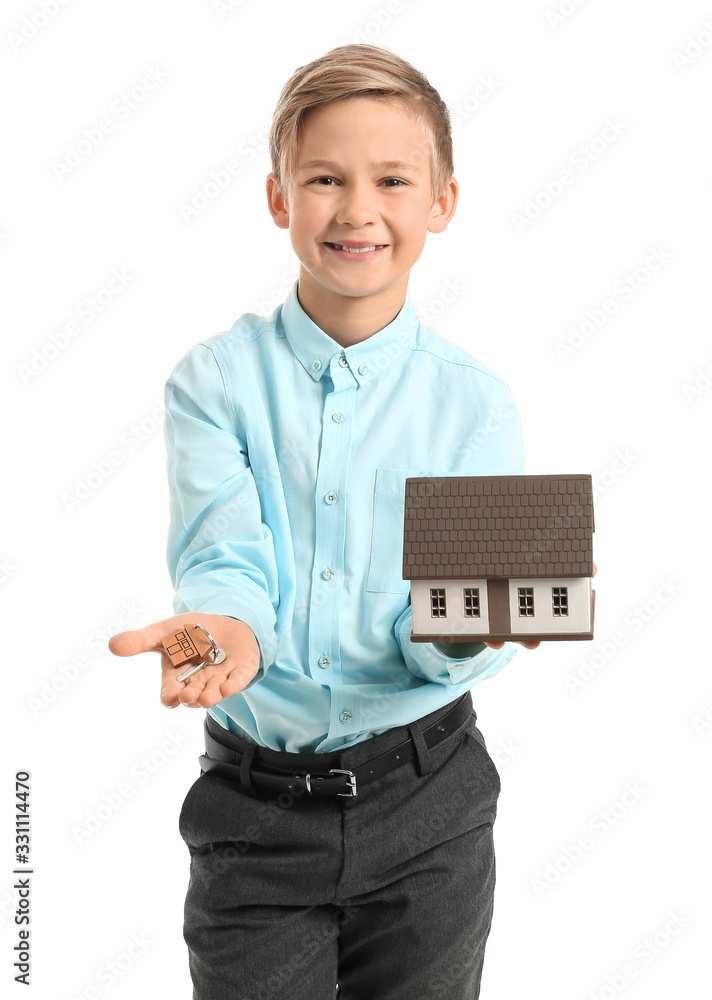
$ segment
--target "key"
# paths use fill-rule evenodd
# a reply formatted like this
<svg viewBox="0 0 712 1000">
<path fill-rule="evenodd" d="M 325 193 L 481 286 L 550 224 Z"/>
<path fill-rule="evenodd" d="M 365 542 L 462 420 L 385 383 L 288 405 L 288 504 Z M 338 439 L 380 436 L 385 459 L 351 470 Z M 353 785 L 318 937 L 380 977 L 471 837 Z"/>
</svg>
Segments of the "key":
<svg viewBox="0 0 712 1000">
<path fill-rule="evenodd" d="M 220 664 L 226 659 L 226 651 L 217 646 L 209 632 L 202 625 L 194 624 L 190 626 L 185 626 L 177 631 L 163 638 L 161 642 L 173 665 L 177 667 L 193 664 L 188 669 L 175 678 L 180 681 L 186 680 L 205 665 Z M 204 636 L 200 636 L 200 632 L 204 632 Z"/>
<path fill-rule="evenodd" d="M 222 663 L 226 657 L 225 651 L 219 647 L 215 647 L 206 653 L 203 661 L 195 664 L 182 674 L 177 677 L 177 680 L 182 681 L 187 679 L 204 666 Z"/>
<path fill-rule="evenodd" d="M 192 666 L 186 671 L 180 675 L 176 679 L 179 681 L 184 681 L 195 673 L 204 666 L 207 664 L 201 661 L 202 662 L 197 663 Z"/>
</svg>

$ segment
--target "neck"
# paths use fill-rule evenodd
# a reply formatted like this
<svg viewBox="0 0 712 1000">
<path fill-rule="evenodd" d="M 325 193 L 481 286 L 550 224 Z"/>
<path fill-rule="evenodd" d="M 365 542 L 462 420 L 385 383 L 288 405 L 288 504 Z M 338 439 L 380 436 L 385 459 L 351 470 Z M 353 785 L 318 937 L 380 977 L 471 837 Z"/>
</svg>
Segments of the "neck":
<svg viewBox="0 0 712 1000">
<path fill-rule="evenodd" d="M 301 267 L 297 291 L 299 304 L 310 319 L 341 346 L 345 348 L 369 338 L 391 323 L 396 317 L 404 304 L 407 288 L 409 273 L 390 286 L 371 295 L 359 296 L 344 295 L 315 282 L 312 275 Z"/>
</svg>

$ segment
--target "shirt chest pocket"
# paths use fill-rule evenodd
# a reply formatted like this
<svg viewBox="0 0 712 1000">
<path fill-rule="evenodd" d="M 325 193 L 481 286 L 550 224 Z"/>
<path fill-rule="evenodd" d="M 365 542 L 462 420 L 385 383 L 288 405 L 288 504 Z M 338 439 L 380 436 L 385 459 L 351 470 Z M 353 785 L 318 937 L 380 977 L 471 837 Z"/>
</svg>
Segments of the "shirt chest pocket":
<svg viewBox="0 0 712 1000">
<path fill-rule="evenodd" d="M 430 470 L 412 469 L 376 468 L 373 504 L 373 519 L 369 568 L 366 590 L 372 593 L 383 593 L 404 594 L 409 592 L 410 581 L 402 578 L 403 558 L 404 509 L 405 483 L 406 478 L 438 475 Z"/>
</svg>

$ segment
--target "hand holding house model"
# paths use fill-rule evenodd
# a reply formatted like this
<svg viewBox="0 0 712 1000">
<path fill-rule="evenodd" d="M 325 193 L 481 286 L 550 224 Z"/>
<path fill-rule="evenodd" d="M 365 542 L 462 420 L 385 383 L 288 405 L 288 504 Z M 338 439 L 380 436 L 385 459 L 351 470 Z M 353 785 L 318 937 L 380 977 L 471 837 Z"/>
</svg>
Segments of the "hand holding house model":
<svg viewBox="0 0 712 1000">
<path fill-rule="evenodd" d="M 594 614 L 592 543 L 594 520 L 591 475 L 566 475 L 562 476 L 422 477 L 405 479 L 403 578 L 411 581 L 412 641 L 450 643 L 478 640 L 490 642 L 592 639 Z"/>
</svg>

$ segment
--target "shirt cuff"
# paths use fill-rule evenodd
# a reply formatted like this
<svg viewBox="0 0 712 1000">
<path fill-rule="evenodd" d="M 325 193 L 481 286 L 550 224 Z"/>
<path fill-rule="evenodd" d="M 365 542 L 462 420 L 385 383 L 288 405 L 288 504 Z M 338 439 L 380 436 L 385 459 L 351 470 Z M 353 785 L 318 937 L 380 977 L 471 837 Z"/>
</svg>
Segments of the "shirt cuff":
<svg viewBox="0 0 712 1000">
<path fill-rule="evenodd" d="M 432 643 L 437 649 L 449 657 L 455 659 L 463 659 L 473 657 L 487 648 L 483 642 L 469 642 L 457 643 L 453 642 L 451 643 Z"/>
<path fill-rule="evenodd" d="M 202 602 L 199 607 L 193 606 L 189 608 L 179 594 L 175 594 L 174 603 L 174 614 L 189 614 L 193 612 L 221 615 L 241 621 L 250 627 L 254 634 L 260 651 L 260 665 L 257 673 L 241 691 L 247 690 L 264 677 L 267 669 L 275 659 L 278 641 L 274 628 L 265 624 L 263 617 L 253 609 L 240 609 L 239 615 L 229 613 L 235 610 L 234 602 L 230 602 L 230 609 L 225 609 L 226 602 L 224 598 L 215 597 Z"/>
<path fill-rule="evenodd" d="M 233 619 L 249 625 L 255 635 L 256 640 L 258 644 L 260 655 L 260 664 L 257 672 L 255 675 L 245 687 L 241 689 L 240 693 L 248 690 L 257 683 L 264 678 L 267 667 L 264 655 L 263 656 L 262 645 L 254 629 L 244 618 L 238 618 L 232 615 L 228 615 Z"/>
<path fill-rule="evenodd" d="M 482 643 L 463 643 L 441 644 L 411 641 L 412 627 L 412 608 L 410 603 L 395 623 L 395 633 L 408 670 L 415 676 L 427 681 L 454 686 L 467 684 L 471 686 L 495 674 L 511 661 L 516 652 L 515 644 L 508 642 L 498 649 L 494 649 Z M 460 646 L 464 649 L 481 645 L 481 651 L 461 657 L 452 657 L 442 650 Z"/>
</svg>

